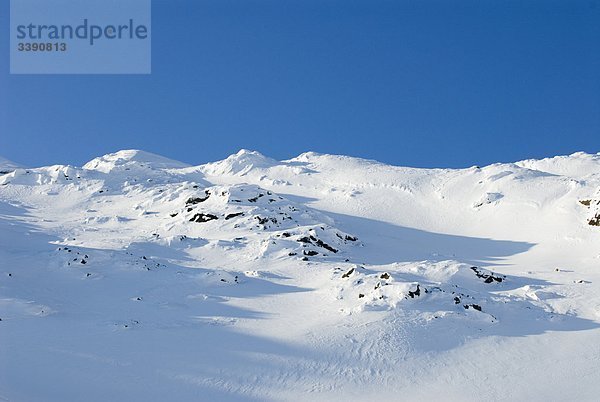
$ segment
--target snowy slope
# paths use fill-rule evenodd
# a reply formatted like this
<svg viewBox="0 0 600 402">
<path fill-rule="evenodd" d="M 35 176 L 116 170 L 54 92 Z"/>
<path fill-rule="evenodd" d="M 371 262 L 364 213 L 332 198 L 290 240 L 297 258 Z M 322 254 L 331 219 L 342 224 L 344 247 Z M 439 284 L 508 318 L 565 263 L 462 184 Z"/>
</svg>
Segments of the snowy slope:
<svg viewBox="0 0 600 402">
<path fill-rule="evenodd" d="M 416 398 L 454 400 L 595 399 L 600 391 L 600 225 L 600 155 L 583 154 L 457 170 L 401 168 L 356 158 L 306 153 L 287 161 L 278 161 L 245 149 L 221 161 L 194 167 L 142 151 L 126 150 L 96 158 L 80 168 L 64 165 L 12 171 L 0 177 L 0 400 L 299 400 L 307 397 L 319 400 L 406 400 Z"/>
</svg>

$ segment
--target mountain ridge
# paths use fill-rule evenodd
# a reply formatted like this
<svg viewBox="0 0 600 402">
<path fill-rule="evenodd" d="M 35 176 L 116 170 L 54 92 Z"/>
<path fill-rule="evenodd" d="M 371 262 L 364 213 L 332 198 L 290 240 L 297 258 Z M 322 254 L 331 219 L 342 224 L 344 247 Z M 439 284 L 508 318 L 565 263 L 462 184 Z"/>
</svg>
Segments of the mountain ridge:
<svg viewBox="0 0 600 402">
<path fill-rule="evenodd" d="M 479 168 L 483 167 L 475 166 L 462 168 L 428 167 L 411 167 L 390 164 L 371 159 L 335 154 L 329 154 L 310 151 L 302 153 L 295 157 L 279 161 L 269 157 L 255 150 L 241 149 L 237 152 L 219 161 L 209 162 L 196 165 L 165 157 L 161 155 L 138 149 L 124 149 L 96 157 L 85 163 L 80 167 L 91 170 L 108 169 L 112 164 L 119 165 L 130 163 L 140 163 L 150 165 L 159 168 L 193 168 L 206 167 L 216 171 L 218 165 L 229 172 L 221 171 L 220 173 L 231 173 L 250 168 L 266 168 L 288 163 L 305 163 L 321 159 L 329 160 L 350 161 L 354 163 L 374 164 L 392 168 L 422 170 L 461 170 Z M 547 165 L 568 163 L 582 165 L 582 168 L 587 168 L 600 166 L 600 153 L 590 153 L 580 151 L 569 154 L 537 159 L 526 159 L 513 162 L 493 163 L 484 167 L 503 165 L 514 165 L 532 170 L 538 170 L 542 172 L 549 173 Z M 18 168 L 22 166 L 5 158 L 0 155 L 0 168 L 5 167 Z M 229 164 L 235 164 L 238 168 L 232 168 Z M 61 166 L 73 166 L 71 165 L 57 165 Z M 541 169 L 542 165 L 547 167 Z"/>
</svg>

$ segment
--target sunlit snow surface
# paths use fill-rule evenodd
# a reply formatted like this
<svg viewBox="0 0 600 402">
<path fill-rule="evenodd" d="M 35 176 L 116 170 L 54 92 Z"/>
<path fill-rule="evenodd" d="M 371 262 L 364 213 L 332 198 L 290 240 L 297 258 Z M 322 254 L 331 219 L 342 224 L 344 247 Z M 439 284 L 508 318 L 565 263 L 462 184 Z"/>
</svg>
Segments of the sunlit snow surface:
<svg viewBox="0 0 600 402">
<path fill-rule="evenodd" d="M 128 150 L 94 159 L 82 167 L 60 166 L 26 169 L 1 158 L 0 201 L 0 400 L 20 401 L 193 400 L 409 400 L 597 400 L 600 390 L 600 227 L 593 224 L 600 215 L 600 155 L 583 154 L 458 170 L 401 168 L 355 158 L 308 153 L 280 162 L 246 149 L 222 161 L 195 167 L 142 151 Z"/>
</svg>

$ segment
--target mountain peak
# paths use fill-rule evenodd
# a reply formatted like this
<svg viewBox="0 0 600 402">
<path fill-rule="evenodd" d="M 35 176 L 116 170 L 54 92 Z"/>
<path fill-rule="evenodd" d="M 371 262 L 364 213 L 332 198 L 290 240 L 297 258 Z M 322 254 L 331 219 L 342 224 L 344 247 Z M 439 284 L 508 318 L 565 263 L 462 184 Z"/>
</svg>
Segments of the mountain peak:
<svg viewBox="0 0 600 402">
<path fill-rule="evenodd" d="M 223 160 L 204 165 L 204 170 L 207 174 L 214 175 L 228 174 L 229 175 L 243 175 L 253 169 L 258 168 L 260 169 L 272 167 L 281 163 L 266 156 L 257 151 L 242 149 L 235 154 L 233 154 Z"/>
<path fill-rule="evenodd" d="M 234 155 L 240 157 L 246 156 L 250 156 L 250 155 L 262 158 L 266 158 L 263 154 L 255 150 L 251 150 L 242 148 Z"/>
<path fill-rule="evenodd" d="M 142 166 L 147 165 L 147 167 L 162 169 L 187 167 L 187 164 L 145 151 L 133 149 L 122 150 L 95 158 L 84 165 L 84 169 L 101 171 L 107 173 L 118 167 L 135 165 Z"/>
</svg>

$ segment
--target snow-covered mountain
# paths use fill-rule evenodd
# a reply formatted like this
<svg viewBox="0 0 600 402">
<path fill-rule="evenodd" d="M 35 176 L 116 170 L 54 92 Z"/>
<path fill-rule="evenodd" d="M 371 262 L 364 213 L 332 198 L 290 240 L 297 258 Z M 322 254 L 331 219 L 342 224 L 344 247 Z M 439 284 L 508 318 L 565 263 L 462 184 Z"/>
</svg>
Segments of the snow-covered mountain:
<svg viewBox="0 0 600 402">
<path fill-rule="evenodd" d="M 0 400 L 297 400 L 309 397 L 318 400 L 404 400 L 417 398 L 453 400 L 596 399 L 600 386 L 600 155 L 581 154 L 464 169 L 420 169 L 396 167 L 361 159 L 308 152 L 287 161 L 278 161 L 245 149 L 221 161 L 195 167 L 142 151 L 125 150 L 97 158 L 80 167 L 60 165 L 25 170 L 0 159 L 0 365 Z"/>
</svg>

